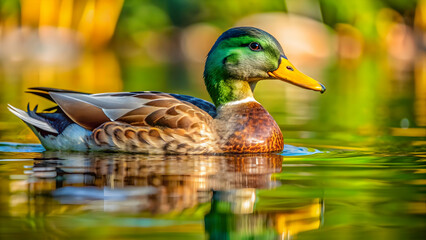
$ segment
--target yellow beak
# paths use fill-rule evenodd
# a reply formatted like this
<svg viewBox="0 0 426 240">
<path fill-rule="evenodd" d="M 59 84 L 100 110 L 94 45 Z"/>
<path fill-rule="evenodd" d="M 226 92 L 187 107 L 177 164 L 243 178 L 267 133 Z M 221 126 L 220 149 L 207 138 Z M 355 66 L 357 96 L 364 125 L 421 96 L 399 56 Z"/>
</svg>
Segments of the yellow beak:
<svg viewBox="0 0 426 240">
<path fill-rule="evenodd" d="M 269 72 L 268 73 L 271 77 L 285 81 L 303 88 L 310 89 L 316 91 L 320 91 L 321 93 L 325 92 L 326 89 L 322 84 L 315 80 L 307 76 L 296 69 L 285 57 L 281 56 L 281 61 L 278 67 L 275 71 Z"/>
</svg>

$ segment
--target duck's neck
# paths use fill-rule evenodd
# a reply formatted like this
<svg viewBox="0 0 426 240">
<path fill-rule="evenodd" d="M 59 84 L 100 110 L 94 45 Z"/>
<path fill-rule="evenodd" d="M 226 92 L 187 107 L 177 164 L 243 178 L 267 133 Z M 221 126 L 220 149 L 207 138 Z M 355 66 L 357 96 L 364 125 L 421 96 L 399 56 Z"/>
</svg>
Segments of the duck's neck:
<svg viewBox="0 0 426 240">
<path fill-rule="evenodd" d="M 247 101 L 253 98 L 253 90 L 255 86 L 255 83 L 250 83 L 246 81 L 242 80 L 235 80 L 223 79 L 211 76 L 206 76 L 205 81 L 206 86 L 211 98 L 216 106 L 219 107 L 231 103 L 239 101 Z"/>
</svg>

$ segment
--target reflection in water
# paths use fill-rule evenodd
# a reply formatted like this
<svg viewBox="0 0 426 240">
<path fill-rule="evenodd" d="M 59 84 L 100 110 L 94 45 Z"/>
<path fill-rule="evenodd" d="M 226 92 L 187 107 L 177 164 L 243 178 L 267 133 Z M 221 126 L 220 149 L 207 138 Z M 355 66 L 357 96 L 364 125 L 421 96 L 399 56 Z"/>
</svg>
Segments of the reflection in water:
<svg viewBox="0 0 426 240">
<path fill-rule="evenodd" d="M 53 238 L 127 239 L 139 237 L 145 239 L 190 239 L 208 237 L 212 239 L 292 239 L 343 239 L 347 236 L 361 236 L 365 239 L 422 239 L 425 213 L 424 201 L 425 153 L 419 151 L 408 154 L 397 152 L 391 156 L 388 152 L 375 153 L 345 150 L 332 150 L 318 154 L 297 156 L 264 155 L 230 156 L 151 156 L 107 153 L 99 154 L 0 152 L 0 236 L 6 239 L 31 238 L 36 235 L 41 239 Z"/>
<path fill-rule="evenodd" d="M 35 159 L 33 167 L 27 166 L 27 173 L 32 174 L 27 183 L 29 192 L 28 212 L 51 214 L 64 207 L 78 212 L 95 211 L 133 214 L 160 218 L 182 213 L 192 209 L 201 209 L 204 218 L 206 234 L 212 239 L 237 238 L 245 237 L 280 236 L 285 239 L 299 232 L 319 228 L 322 214 L 322 201 L 318 198 L 306 199 L 299 201 L 278 198 L 279 209 L 258 207 L 256 189 L 270 189 L 280 184 L 271 177 L 272 174 L 281 172 L 283 156 L 274 154 L 254 155 L 206 156 L 159 156 L 120 154 L 69 153 L 45 152 L 43 158 Z M 56 201 L 61 203 L 58 207 Z"/>
<path fill-rule="evenodd" d="M 287 203 L 283 198 L 281 204 L 285 205 L 282 211 L 276 211 L 276 209 L 264 210 L 259 211 L 254 207 L 256 198 L 255 189 L 249 188 L 245 188 L 232 191 L 215 191 L 213 194 L 210 212 L 205 217 L 205 229 L 210 239 L 250 239 L 254 238 L 271 239 L 276 239 L 278 235 L 283 239 L 290 239 L 298 233 L 319 228 L 323 214 L 323 202 L 316 198 L 295 203 Z"/>
</svg>

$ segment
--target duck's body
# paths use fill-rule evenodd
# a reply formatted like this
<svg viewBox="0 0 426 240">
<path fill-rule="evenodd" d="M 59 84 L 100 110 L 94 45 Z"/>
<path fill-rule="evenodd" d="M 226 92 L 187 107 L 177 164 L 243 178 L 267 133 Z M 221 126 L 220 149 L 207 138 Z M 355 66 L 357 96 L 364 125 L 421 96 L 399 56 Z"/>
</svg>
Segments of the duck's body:
<svg viewBox="0 0 426 240">
<path fill-rule="evenodd" d="M 155 154 L 205 154 L 278 152 L 283 150 L 283 136 L 278 126 L 272 117 L 253 97 L 253 89 L 258 80 L 269 78 L 278 78 L 306 88 L 321 91 L 325 90 L 321 84 L 307 77 L 300 80 L 300 73 L 289 63 L 277 41 L 270 35 L 261 30 L 247 27 L 230 29 L 218 39 L 209 54 L 204 75 L 207 88 L 215 104 L 189 96 L 156 92 L 136 92 L 91 94 L 48 88 L 32 88 L 30 92 L 51 100 L 58 105 L 53 112 L 36 113 L 36 109 L 27 112 L 8 106 L 10 110 L 30 126 L 45 147 L 52 150 L 95 151 L 119 151 Z M 290 78 L 282 75 L 289 71 Z"/>
<path fill-rule="evenodd" d="M 26 113 L 21 110 L 11 107 L 11 111 L 28 123 L 33 118 L 29 125 L 39 138 L 45 147 L 52 150 L 94 151 L 114 151 L 137 152 L 153 154 L 165 154 L 250 153 L 273 152 L 281 151 L 283 147 L 283 139 L 280 129 L 269 113 L 257 102 L 252 98 L 223 105 L 216 110 L 214 105 L 201 99 L 183 95 L 149 92 L 89 94 L 63 91 L 63 90 L 43 88 L 34 88 L 29 92 L 43 96 L 56 102 L 60 107 L 55 109 L 56 113 L 38 113 L 30 110 Z"/>
</svg>

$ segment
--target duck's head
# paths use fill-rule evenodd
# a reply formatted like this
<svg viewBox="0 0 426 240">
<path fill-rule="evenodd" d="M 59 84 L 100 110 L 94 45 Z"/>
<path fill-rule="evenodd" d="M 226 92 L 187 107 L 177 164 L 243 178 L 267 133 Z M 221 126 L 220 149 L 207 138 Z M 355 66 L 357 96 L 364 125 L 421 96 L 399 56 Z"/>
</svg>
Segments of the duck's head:
<svg viewBox="0 0 426 240">
<path fill-rule="evenodd" d="M 256 83 L 260 80 L 267 79 L 277 79 L 288 82 L 303 88 L 309 89 L 323 93 L 326 88 L 320 83 L 298 71 L 289 61 L 285 55 L 281 46 L 277 40 L 270 34 L 262 30 L 251 27 L 238 27 L 229 29 L 220 36 L 215 43 L 209 53 L 206 62 L 204 73 L 205 84 L 210 95 L 216 106 L 223 105 L 230 102 L 244 99 L 253 96 L 252 92 Z"/>
</svg>

